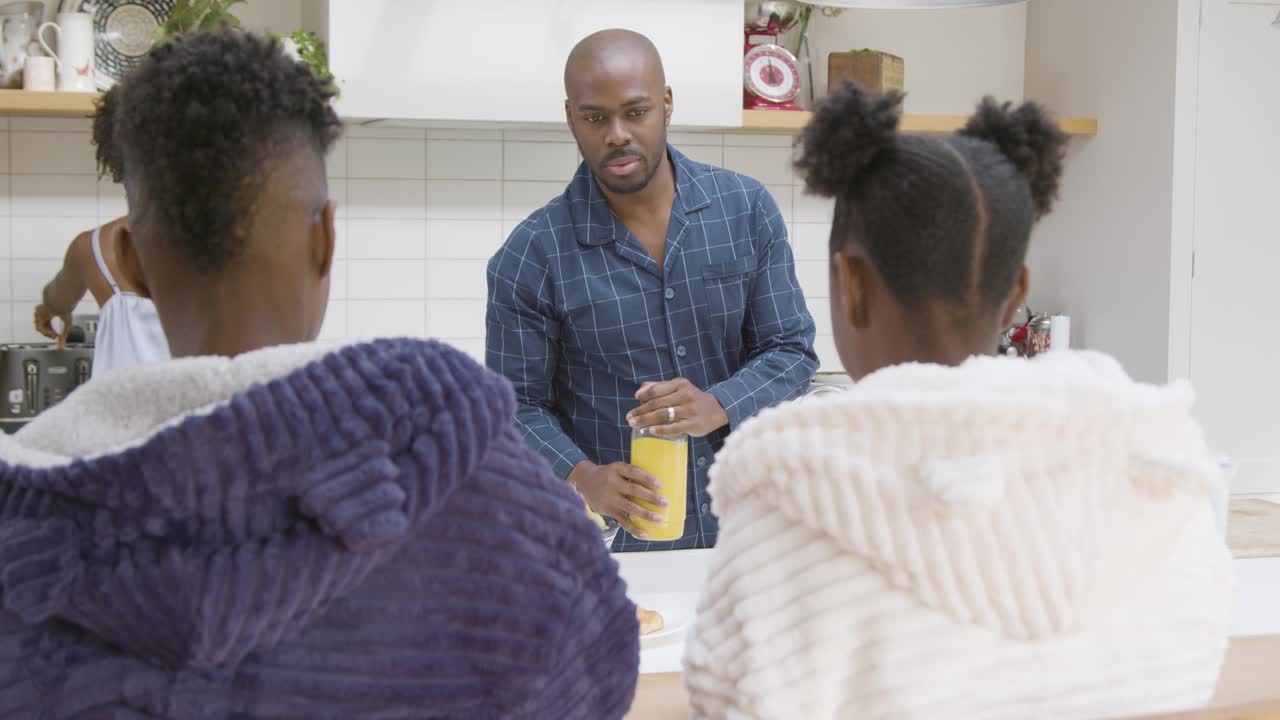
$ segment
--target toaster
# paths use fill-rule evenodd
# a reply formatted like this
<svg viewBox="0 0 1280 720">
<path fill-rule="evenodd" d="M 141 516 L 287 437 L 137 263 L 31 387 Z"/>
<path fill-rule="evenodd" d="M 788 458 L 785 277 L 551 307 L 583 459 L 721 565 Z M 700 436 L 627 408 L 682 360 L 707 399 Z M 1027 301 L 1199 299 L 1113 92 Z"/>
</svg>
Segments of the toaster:
<svg viewBox="0 0 1280 720">
<path fill-rule="evenodd" d="M 0 421 L 10 423 L 26 421 L 63 400 L 76 388 L 90 379 L 92 372 L 93 347 L 89 345 L 69 345 L 61 349 L 51 343 L 36 344 L 14 344 L 0 345 L 0 401 Z"/>
</svg>

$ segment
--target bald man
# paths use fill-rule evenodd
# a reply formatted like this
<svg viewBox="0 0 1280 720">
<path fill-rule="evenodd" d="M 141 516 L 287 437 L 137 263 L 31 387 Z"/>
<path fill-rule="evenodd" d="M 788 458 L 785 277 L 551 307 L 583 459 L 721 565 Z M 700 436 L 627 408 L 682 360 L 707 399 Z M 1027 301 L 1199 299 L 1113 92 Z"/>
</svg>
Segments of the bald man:
<svg viewBox="0 0 1280 720">
<path fill-rule="evenodd" d="M 708 467 L 729 432 L 763 409 L 802 394 L 815 373 L 814 328 L 797 281 L 785 226 L 775 201 L 757 180 L 693 161 L 666 143 L 674 105 L 658 51 L 646 37 L 626 30 L 608 30 L 586 37 L 571 52 L 565 67 L 566 118 L 584 160 L 565 191 L 519 225 L 488 265 L 487 364 L 513 382 L 520 402 L 516 422 L 534 448 L 583 495 L 593 510 L 622 524 L 613 549 L 620 551 L 714 547 L 718 527 L 706 493 Z M 636 500 L 663 506 L 656 479 L 626 463 L 633 427 L 653 427 L 656 434 L 685 433 L 691 437 L 684 535 L 676 542 L 651 542 L 635 523 L 635 518 L 660 519 Z"/>
</svg>

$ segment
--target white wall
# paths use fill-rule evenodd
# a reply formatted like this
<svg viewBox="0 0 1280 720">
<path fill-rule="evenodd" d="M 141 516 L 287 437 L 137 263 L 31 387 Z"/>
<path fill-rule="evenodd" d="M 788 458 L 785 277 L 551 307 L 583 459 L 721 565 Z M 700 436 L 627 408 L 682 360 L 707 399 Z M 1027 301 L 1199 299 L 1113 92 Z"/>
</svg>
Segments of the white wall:
<svg viewBox="0 0 1280 720">
<path fill-rule="evenodd" d="M 1027 6 L 1026 97 L 1039 100 L 1061 115 L 1096 115 L 1100 125 L 1098 137 L 1073 140 L 1059 203 L 1034 234 L 1030 261 L 1033 273 L 1032 308 L 1067 313 L 1073 317 L 1073 345 L 1111 352 L 1138 380 L 1163 381 L 1168 375 L 1175 88 L 1178 18 L 1178 3 L 1168 0 L 1036 0 Z"/>
<path fill-rule="evenodd" d="M 860 10 L 848 11 L 836 17 L 824 17 L 816 13 L 810 27 L 813 62 L 813 75 L 817 98 L 827 94 L 828 53 L 867 48 L 897 54 L 905 59 L 907 96 L 906 112 L 929 114 L 963 114 L 969 112 L 981 97 L 990 93 L 1003 100 L 1020 100 L 1023 96 L 1027 6 L 1021 4 L 999 7 L 921 12 Z M 795 30 L 785 37 L 786 47 L 795 49 Z"/>
<path fill-rule="evenodd" d="M 1280 360 L 1280 335 L 1271 330 L 1267 321 L 1280 304 L 1280 285 L 1275 280 L 1275 269 L 1280 263 L 1280 221 L 1275 210 L 1280 191 L 1280 96 L 1275 75 L 1280 66 L 1280 30 L 1272 26 L 1280 1 L 1267 5 L 1204 0 L 1199 52 L 1194 185 L 1194 243 L 1195 263 L 1190 316 L 1189 375 L 1199 394 L 1197 411 L 1211 442 L 1239 464 L 1235 492 L 1280 492 L 1280 384 L 1276 378 Z"/>
</svg>

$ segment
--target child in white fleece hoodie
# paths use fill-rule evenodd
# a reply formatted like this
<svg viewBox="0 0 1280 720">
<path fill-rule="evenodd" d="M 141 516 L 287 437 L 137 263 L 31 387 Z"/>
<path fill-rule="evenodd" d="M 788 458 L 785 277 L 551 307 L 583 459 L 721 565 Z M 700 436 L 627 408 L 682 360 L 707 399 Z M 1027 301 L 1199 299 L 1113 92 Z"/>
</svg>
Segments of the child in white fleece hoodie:
<svg viewBox="0 0 1280 720">
<path fill-rule="evenodd" d="M 848 393 L 770 410 L 733 433 L 717 461 L 709 488 L 721 526 L 716 554 L 685 660 L 695 718 L 1113 718 L 1193 707 L 1210 699 L 1226 647 L 1232 588 L 1229 555 L 1214 526 L 1208 495 L 1220 478 L 1190 410 L 1189 388 L 1137 385 L 1111 358 L 1095 353 L 1054 352 L 1033 361 L 993 356 L 998 337 L 1028 293 L 1027 247 L 1034 222 L 1049 211 L 1059 184 L 1066 138 L 1039 106 L 983 103 L 965 129 L 950 138 L 899 135 L 901 94 L 870 94 L 848 85 L 823 102 L 803 135 L 797 166 L 812 193 L 836 198 L 831 243 L 832 319 L 841 361 L 858 384 Z"/>
</svg>

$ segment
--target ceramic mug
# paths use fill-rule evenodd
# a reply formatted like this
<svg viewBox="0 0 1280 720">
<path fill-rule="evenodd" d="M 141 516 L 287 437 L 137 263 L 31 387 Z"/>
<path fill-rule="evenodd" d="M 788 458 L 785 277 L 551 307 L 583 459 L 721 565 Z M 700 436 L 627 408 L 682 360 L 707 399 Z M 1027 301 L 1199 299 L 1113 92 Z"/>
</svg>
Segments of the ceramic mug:
<svg viewBox="0 0 1280 720">
<path fill-rule="evenodd" d="M 93 92 L 97 90 L 95 78 L 95 51 L 93 19 L 88 13 L 58 13 L 56 22 L 47 22 L 40 26 L 38 37 L 40 44 L 56 61 L 58 72 L 58 90 L 68 92 Z M 45 40 L 46 29 L 53 29 L 58 39 L 58 52 L 54 53 Z"/>
<path fill-rule="evenodd" d="M 40 20 L 27 14 L 0 14 L 0 86 L 10 88 L 19 87 L 26 58 L 39 53 L 39 46 L 36 40 L 36 33 Z"/>
<path fill-rule="evenodd" d="M 30 91 L 45 92 L 52 92 L 56 90 L 55 77 L 55 63 L 54 58 L 36 55 L 31 55 L 27 57 L 23 71 L 23 88 Z"/>
</svg>

